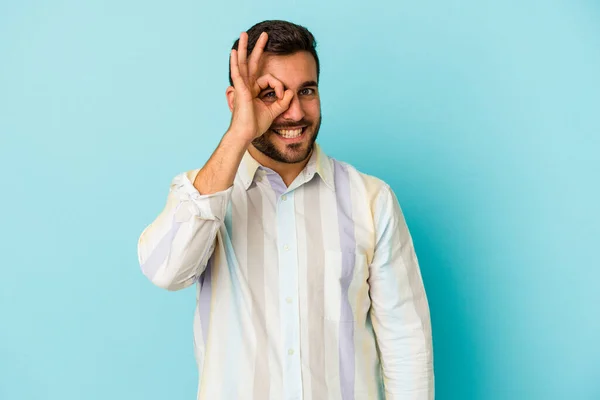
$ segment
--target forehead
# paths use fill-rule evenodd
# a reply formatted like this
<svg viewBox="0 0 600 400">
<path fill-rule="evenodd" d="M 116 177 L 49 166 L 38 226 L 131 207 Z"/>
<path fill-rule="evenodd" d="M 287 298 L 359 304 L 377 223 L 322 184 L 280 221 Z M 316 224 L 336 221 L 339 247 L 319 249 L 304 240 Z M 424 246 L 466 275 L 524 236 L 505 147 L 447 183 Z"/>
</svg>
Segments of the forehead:
<svg viewBox="0 0 600 400">
<path fill-rule="evenodd" d="M 317 81 L 317 71 L 316 62 L 313 56 L 309 52 L 302 51 L 287 55 L 278 55 L 264 52 L 259 63 L 258 72 L 259 77 L 268 73 L 281 81 L 287 88 L 294 88 L 308 81 Z"/>
</svg>

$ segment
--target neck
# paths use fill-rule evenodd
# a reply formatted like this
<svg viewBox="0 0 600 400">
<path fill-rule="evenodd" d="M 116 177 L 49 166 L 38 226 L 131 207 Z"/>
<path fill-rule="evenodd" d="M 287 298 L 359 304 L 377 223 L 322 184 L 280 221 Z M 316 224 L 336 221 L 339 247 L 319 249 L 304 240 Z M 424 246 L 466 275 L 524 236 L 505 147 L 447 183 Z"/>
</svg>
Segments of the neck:
<svg viewBox="0 0 600 400">
<path fill-rule="evenodd" d="M 297 163 L 285 163 L 277 161 L 267 156 L 258 150 L 251 144 L 248 149 L 249 153 L 256 161 L 264 167 L 271 169 L 280 175 L 286 186 L 289 186 L 303 170 L 309 161 L 312 154 L 313 148 L 306 159 Z"/>
</svg>

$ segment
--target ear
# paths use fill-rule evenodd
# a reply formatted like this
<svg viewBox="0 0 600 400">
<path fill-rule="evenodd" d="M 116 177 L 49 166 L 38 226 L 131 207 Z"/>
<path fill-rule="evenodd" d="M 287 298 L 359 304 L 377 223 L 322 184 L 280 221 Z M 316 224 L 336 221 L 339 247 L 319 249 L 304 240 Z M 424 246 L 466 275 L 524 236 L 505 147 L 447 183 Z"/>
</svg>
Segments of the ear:
<svg viewBox="0 0 600 400">
<path fill-rule="evenodd" d="M 232 113 L 233 111 L 235 95 L 235 91 L 233 86 L 229 86 L 226 90 L 226 97 L 229 108 Z"/>
</svg>

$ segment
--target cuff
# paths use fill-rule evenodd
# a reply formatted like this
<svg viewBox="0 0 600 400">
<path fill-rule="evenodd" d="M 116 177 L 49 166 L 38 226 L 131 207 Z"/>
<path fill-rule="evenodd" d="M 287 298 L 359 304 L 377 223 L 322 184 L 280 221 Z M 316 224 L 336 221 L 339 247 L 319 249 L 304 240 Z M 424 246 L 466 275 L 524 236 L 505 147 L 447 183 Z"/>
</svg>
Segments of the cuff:
<svg viewBox="0 0 600 400">
<path fill-rule="evenodd" d="M 191 181 L 188 173 L 183 173 L 176 176 L 171 183 L 171 191 L 181 202 L 176 215 L 176 220 L 185 220 L 189 219 L 190 214 L 202 219 L 223 221 L 231 196 L 233 189 L 232 185 L 228 189 L 211 194 L 205 195 L 200 194 Z"/>
</svg>

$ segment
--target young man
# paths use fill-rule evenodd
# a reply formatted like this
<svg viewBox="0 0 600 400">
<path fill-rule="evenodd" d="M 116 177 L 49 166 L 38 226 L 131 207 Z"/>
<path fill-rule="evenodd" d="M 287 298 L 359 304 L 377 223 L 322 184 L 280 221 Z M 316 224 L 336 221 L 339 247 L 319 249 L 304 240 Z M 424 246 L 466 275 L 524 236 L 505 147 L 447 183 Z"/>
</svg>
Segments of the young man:
<svg viewBox="0 0 600 400">
<path fill-rule="evenodd" d="M 328 157 L 315 141 L 320 128 L 319 63 L 313 35 L 305 28 L 285 21 L 265 21 L 254 26 L 236 41 L 230 55 L 230 85 L 225 93 L 232 116 L 230 126 L 214 153 L 202 168 L 178 175 L 173 180 L 165 209 L 142 233 L 137 248 L 143 273 L 156 285 L 174 291 L 197 283 L 197 305 L 194 322 L 195 351 L 199 370 L 198 399 L 216 400 L 347 399 L 433 399 L 433 358 L 429 308 L 411 238 L 396 198 L 389 186 L 377 178 L 360 173 L 350 165 Z"/>
</svg>

